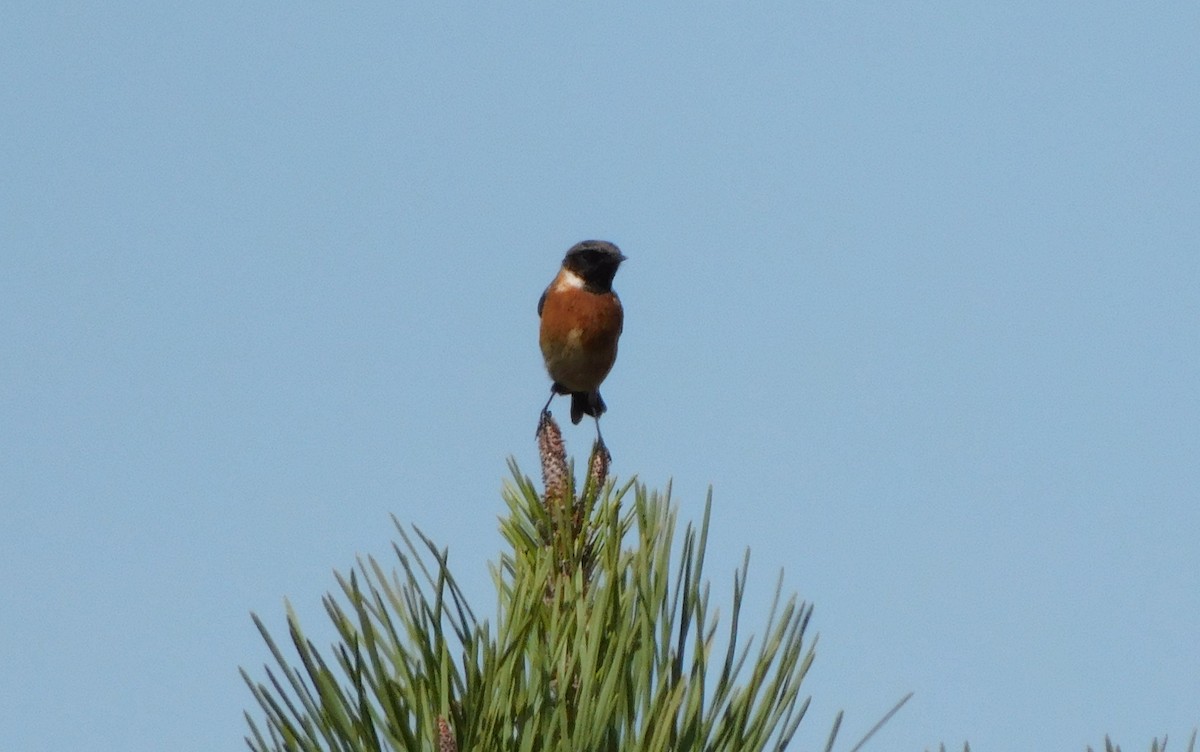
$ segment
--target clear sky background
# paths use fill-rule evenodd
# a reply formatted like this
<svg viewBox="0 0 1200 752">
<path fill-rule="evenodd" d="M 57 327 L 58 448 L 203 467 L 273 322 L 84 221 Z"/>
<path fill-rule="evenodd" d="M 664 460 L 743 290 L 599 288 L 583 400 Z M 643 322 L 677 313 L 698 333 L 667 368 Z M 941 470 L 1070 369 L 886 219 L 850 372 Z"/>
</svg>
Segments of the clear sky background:
<svg viewBox="0 0 1200 752">
<path fill-rule="evenodd" d="M 480 6 L 419 10 L 400 3 L 325 6 L 217 1 L 197 4 L 9 2 L 0 27 L 0 730 L 5 750 L 204 750 L 240 748 L 251 699 L 236 671 L 270 659 L 248 616 L 254 610 L 282 637 L 285 596 L 322 645 L 331 639 L 319 600 L 359 555 L 390 556 L 391 512 L 443 543 L 481 614 L 495 609 L 486 565 L 503 547 L 496 525 L 509 455 L 536 476 L 534 426 L 548 387 L 536 343 L 536 301 L 568 246 L 585 237 L 614 240 L 630 258 L 615 281 L 628 313 L 620 358 L 604 389 L 614 474 L 673 489 L 684 520 L 699 520 L 707 487 L 715 489 L 709 572 L 721 603 L 747 545 L 753 584 L 743 628 L 760 631 L 776 576 L 814 606 L 819 655 L 805 685 L 814 702 L 793 748 L 818 748 L 842 708 L 844 750 L 908 690 L 917 694 L 869 748 L 912 751 L 970 740 L 973 750 L 1080 750 L 1109 734 L 1132 750 L 1167 732 L 1179 744 L 1200 721 L 1200 11 L 1196 2 L 834 3 Z M 594 428 L 566 426 L 569 449 L 585 453 Z"/>
</svg>

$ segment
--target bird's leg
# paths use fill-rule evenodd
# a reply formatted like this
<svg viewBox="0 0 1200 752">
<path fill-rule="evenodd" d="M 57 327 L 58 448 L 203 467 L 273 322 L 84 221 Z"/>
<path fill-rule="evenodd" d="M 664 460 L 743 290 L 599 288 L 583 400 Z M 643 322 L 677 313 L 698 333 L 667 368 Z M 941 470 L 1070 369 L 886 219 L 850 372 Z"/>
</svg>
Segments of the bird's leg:
<svg viewBox="0 0 1200 752">
<path fill-rule="evenodd" d="M 570 391 L 557 382 L 552 382 L 550 389 L 550 395 L 541 412 L 543 416 L 549 413 L 548 409 L 555 396 L 570 394 Z"/>
<path fill-rule="evenodd" d="M 557 394 L 552 387 L 550 396 L 540 412 L 537 428 L 535 432 L 535 437 L 540 441 L 541 434 L 548 424 L 553 421 L 549 408 L 550 403 Z"/>
</svg>

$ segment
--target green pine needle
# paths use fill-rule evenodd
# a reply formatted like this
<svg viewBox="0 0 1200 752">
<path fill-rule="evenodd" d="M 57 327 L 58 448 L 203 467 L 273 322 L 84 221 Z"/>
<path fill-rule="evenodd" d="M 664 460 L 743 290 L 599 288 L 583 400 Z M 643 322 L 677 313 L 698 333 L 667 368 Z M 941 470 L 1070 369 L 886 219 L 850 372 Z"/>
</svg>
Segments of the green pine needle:
<svg viewBox="0 0 1200 752">
<path fill-rule="evenodd" d="M 289 606 L 287 622 L 295 660 L 287 658 L 259 619 L 253 617 L 277 666 L 266 668 L 265 683 L 241 672 L 261 710 L 261 718 L 247 717 L 251 750 L 436 750 L 452 744 L 459 750 L 521 750 L 608 751 L 707 750 L 725 752 L 786 749 L 809 705 L 799 690 L 813 658 L 814 641 L 805 638 L 812 607 L 791 596 L 783 600 L 781 579 L 767 623 L 758 639 L 741 635 L 741 609 L 748 578 L 749 553 L 734 576 L 732 609 L 725 628 L 711 607 L 703 569 L 711 507 L 711 494 L 699 529 L 689 523 L 676 541 L 676 510 L 668 498 L 631 483 L 619 488 L 586 482 L 579 498 L 569 480 L 564 502 L 548 503 L 513 464 L 513 480 L 503 491 L 510 514 L 500 524 L 509 548 L 491 568 L 500 601 L 494 623 L 477 620 L 448 566 L 448 554 L 416 529 L 411 536 L 397 522 L 396 571 L 367 557 L 347 576 L 337 575 L 340 592 L 323 600 L 339 640 L 327 653 L 310 643 Z M 439 737 L 439 718 L 454 738 Z"/>
</svg>

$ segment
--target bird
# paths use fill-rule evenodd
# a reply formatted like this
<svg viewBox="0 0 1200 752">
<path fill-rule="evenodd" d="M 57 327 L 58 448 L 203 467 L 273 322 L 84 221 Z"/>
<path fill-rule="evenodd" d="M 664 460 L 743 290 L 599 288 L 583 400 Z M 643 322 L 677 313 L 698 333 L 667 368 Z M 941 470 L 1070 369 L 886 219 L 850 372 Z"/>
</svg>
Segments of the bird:
<svg viewBox="0 0 1200 752">
<path fill-rule="evenodd" d="M 550 396 L 542 410 L 544 416 L 556 395 L 571 395 L 570 413 L 572 424 L 578 424 L 585 414 L 595 418 L 599 436 L 599 418 L 607 409 L 598 389 L 616 362 L 619 338 L 623 330 L 623 307 L 612 286 L 617 269 L 626 258 L 614 243 L 598 240 L 584 240 L 568 249 L 557 274 L 540 298 L 537 308 L 540 319 L 539 343 L 546 369 L 552 381 Z"/>
</svg>

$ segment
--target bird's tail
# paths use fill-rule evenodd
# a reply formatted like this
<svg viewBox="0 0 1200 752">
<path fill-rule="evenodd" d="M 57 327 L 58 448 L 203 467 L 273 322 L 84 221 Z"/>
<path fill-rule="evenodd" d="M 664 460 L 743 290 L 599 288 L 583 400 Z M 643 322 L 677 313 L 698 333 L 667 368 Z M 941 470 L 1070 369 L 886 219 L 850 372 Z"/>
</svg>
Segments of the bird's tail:
<svg viewBox="0 0 1200 752">
<path fill-rule="evenodd" d="M 573 424 L 579 424 L 584 414 L 598 418 L 606 411 L 606 406 L 598 390 L 590 392 L 571 392 L 571 420 Z"/>
</svg>

